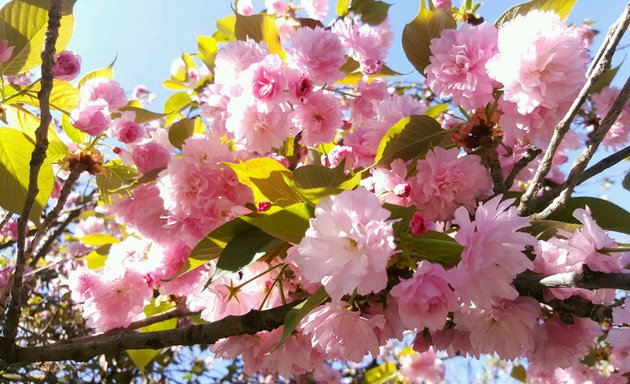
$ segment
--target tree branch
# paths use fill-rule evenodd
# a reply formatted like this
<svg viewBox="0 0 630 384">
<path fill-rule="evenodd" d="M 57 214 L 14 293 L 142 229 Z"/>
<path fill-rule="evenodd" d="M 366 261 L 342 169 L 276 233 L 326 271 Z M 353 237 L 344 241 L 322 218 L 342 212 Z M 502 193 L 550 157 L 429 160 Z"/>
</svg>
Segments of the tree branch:
<svg viewBox="0 0 630 384">
<path fill-rule="evenodd" d="M 42 63 L 42 83 L 38 96 L 41 112 L 39 125 L 35 132 L 35 144 L 30 163 L 29 184 L 25 203 L 18 221 L 18 249 L 11 293 L 11 301 L 7 313 L 3 334 L 12 344 L 16 337 L 21 307 L 22 277 L 26 260 L 25 252 L 27 227 L 29 216 L 39 190 L 38 183 L 38 176 L 42 165 L 45 159 L 48 146 L 48 128 L 52 119 L 49 102 L 53 83 L 52 69 L 54 64 L 55 47 L 59 32 L 63 0 L 52 0 L 48 14 L 48 24 L 44 49 L 41 55 Z"/>
<path fill-rule="evenodd" d="M 560 193 L 542 212 L 532 215 L 532 219 L 544 219 L 563 208 L 567 203 L 575 187 L 582 177 L 582 173 L 586 167 L 606 135 L 623 110 L 630 96 L 630 77 L 628 77 L 618 96 L 615 100 L 610 110 L 602 120 L 598 127 L 591 136 L 589 144 L 576 159 L 570 171 L 566 181 L 562 185 Z"/>
<path fill-rule="evenodd" d="M 79 341 L 71 340 L 48 345 L 33 347 L 24 347 L 16 346 L 8 339 L 0 336 L 0 359 L 9 364 L 17 363 L 21 364 L 46 361 L 57 361 L 66 360 L 85 361 L 102 354 L 113 354 L 124 350 L 145 349 L 157 349 L 179 345 L 188 346 L 202 344 L 212 344 L 220 339 L 232 336 L 255 333 L 280 327 L 283 323 L 287 314 L 298 302 L 262 311 L 253 310 L 243 316 L 229 316 L 223 319 L 207 324 L 197 325 L 169 330 L 143 333 L 126 330 L 112 335 L 84 338 Z"/>
<path fill-rule="evenodd" d="M 539 148 L 534 146 L 530 146 L 527 150 L 525 154 L 521 157 L 513 167 L 510 173 L 505 181 L 505 190 L 509 190 L 512 186 L 514 182 L 517 175 L 543 151 Z"/>
<path fill-rule="evenodd" d="M 583 273 L 564 273 L 549 275 L 535 273 L 531 274 L 522 274 L 517 277 L 514 282 L 515 287 L 520 293 L 531 296 L 536 294 L 547 288 L 580 288 L 593 290 L 598 289 L 611 289 L 630 290 L 630 273 L 607 273 L 589 270 L 585 265 Z"/>
<path fill-rule="evenodd" d="M 629 1 L 620 17 L 610 28 L 606 37 L 587 72 L 587 78 L 585 83 L 571 106 L 565 115 L 556 126 L 548 147 L 538 168 L 526 192 L 522 195 L 518 209 L 519 214 L 523 216 L 531 214 L 536 195 L 542 187 L 545 178 L 551 169 L 552 165 L 552 160 L 571 124 L 588 95 L 591 88 L 599 79 L 609 66 L 613 55 L 620 40 L 630 23 L 630 3 Z"/>
<path fill-rule="evenodd" d="M 605 170 L 615 165 L 630 156 L 630 146 L 628 146 L 615 153 L 599 161 L 599 162 L 585 170 L 581 175 L 579 180 L 578 185 L 584 182 Z"/>
</svg>

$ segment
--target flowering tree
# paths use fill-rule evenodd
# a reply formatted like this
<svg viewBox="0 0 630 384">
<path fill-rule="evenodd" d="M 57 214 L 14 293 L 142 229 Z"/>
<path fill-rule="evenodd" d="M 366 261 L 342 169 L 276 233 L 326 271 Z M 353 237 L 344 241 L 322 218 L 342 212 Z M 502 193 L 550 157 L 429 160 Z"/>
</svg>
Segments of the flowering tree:
<svg viewBox="0 0 630 384">
<path fill-rule="evenodd" d="M 81 76 L 80 56 L 64 50 L 73 29 L 72 0 L 12 0 L 0 10 L 1 116 L 6 127 L 0 127 L 0 205 L 5 211 L 0 227 L 2 328 L 0 358 L 3 380 L 52 382 L 70 377 L 96 382 L 148 380 L 183 379 L 202 382 L 272 381 L 319 382 L 440 382 L 444 377 L 443 359 L 457 355 L 492 355 L 512 363 L 512 377 L 529 382 L 626 382 L 630 366 L 630 303 L 626 306 L 630 249 L 609 232 L 630 234 L 630 213 L 604 199 L 572 196 L 575 188 L 629 156 L 630 85 L 627 79 L 621 90 L 609 86 L 619 69 L 610 63 L 630 20 L 630 2 L 597 51 L 591 49 L 594 33 L 588 25 L 567 25 L 565 21 L 576 0 L 533 0 L 509 9 L 493 24 L 483 21 L 480 5 L 467 0 L 458 9 L 448 1 L 420 2 L 419 14 L 405 27 L 402 42 L 408 60 L 427 81 L 420 83 L 387 80 L 399 74 L 383 63 L 393 38 L 387 17 L 389 5 L 379 0 L 338 0 L 335 20 L 327 25 L 328 1 L 265 0 L 266 10 L 256 15 L 251 1 L 238 0 L 234 14 L 218 21 L 215 35 L 198 37 L 198 52 L 181 54 L 164 86 L 175 91 L 159 113 L 144 108 L 153 101 L 147 88 L 136 88 L 131 99 L 113 78 L 112 65 Z M 232 361 L 220 375 L 208 368 L 208 345 L 215 356 Z M 611 154 L 589 167 L 589 162 L 602 143 Z M 29 71 L 41 65 L 41 78 L 31 82 Z"/>
</svg>

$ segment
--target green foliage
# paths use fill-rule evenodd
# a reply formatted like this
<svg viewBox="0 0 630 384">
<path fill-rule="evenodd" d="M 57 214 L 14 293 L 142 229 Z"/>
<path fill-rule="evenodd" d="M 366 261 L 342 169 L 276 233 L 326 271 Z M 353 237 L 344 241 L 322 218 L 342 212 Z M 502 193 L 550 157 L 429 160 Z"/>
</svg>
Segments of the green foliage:
<svg viewBox="0 0 630 384">
<path fill-rule="evenodd" d="M 35 142 L 35 132 L 40 124 L 40 119 L 28 110 L 18 105 L 5 106 L 6 118 L 9 125 L 26 134 L 32 142 Z M 52 124 L 49 126 L 48 135 L 49 145 L 47 151 L 47 157 L 51 164 L 64 158 L 68 152 L 67 146 L 62 142 Z"/>
<path fill-rule="evenodd" d="M 327 196 L 336 195 L 346 190 L 354 189 L 361 181 L 361 174 L 351 175 L 346 174 L 344 168 L 344 161 L 333 169 L 315 164 L 300 167 L 294 170 L 292 174 L 292 180 L 289 181 L 289 185 L 303 197 L 315 204 L 323 197 Z"/>
<path fill-rule="evenodd" d="M 10 46 L 14 46 L 12 57 L 3 65 L 3 75 L 14 75 L 31 70 L 41 64 L 41 52 L 44 45 L 45 37 L 48 21 L 48 10 L 50 1 L 44 0 L 12 0 L 0 9 L 0 39 L 7 39 Z M 67 0 L 64 4 L 59 35 L 56 46 L 58 52 L 63 50 L 68 43 L 72 34 L 74 21 L 72 10 L 76 0 Z"/>
<path fill-rule="evenodd" d="M 86 245 L 91 246 L 100 246 L 110 244 L 115 244 L 121 242 L 118 238 L 112 236 L 104 233 L 92 233 L 76 239 Z"/>
<path fill-rule="evenodd" d="M 85 258 L 88 268 L 95 270 L 103 267 L 107 259 L 111 246 L 111 244 L 105 244 L 90 252 Z"/>
<path fill-rule="evenodd" d="M 61 118 L 62 125 L 62 129 L 71 140 L 75 143 L 80 144 L 84 142 L 87 137 L 86 133 L 79 130 L 72 125 L 69 116 L 64 114 Z"/>
<path fill-rule="evenodd" d="M 342 17 L 348 14 L 349 7 L 350 3 L 350 0 L 337 0 L 336 7 L 337 16 Z"/>
<path fill-rule="evenodd" d="M 210 36 L 202 36 L 197 36 L 198 44 L 199 56 L 200 58 L 208 68 L 214 68 L 214 62 L 216 55 L 218 51 L 218 42 L 214 37 Z"/>
<path fill-rule="evenodd" d="M 302 319 L 309 314 L 312 310 L 326 301 L 329 297 L 323 286 L 318 289 L 306 300 L 298 304 L 290 310 L 285 318 L 284 326 L 282 336 L 276 348 L 276 349 L 283 345 L 288 338 L 294 331 Z"/>
<path fill-rule="evenodd" d="M 391 216 L 387 219 L 392 220 L 397 220 L 397 222 L 393 224 L 394 234 L 397 236 L 406 231 L 408 228 L 413 215 L 417 210 L 414 206 L 406 207 L 401 206 L 393 204 L 386 203 L 382 206 L 391 212 Z"/>
<path fill-rule="evenodd" d="M 562 222 L 578 224 L 580 223 L 573 215 L 574 210 L 580 208 L 589 207 L 593 218 L 599 226 L 606 230 L 614 231 L 623 233 L 630 234 L 630 213 L 624 209 L 608 201 L 602 199 L 590 197 L 577 197 L 570 199 L 566 207 L 562 210 L 548 217 L 548 219 Z"/>
<path fill-rule="evenodd" d="M 193 259 L 206 260 L 211 260 L 219 257 L 227 244 L 238 234 L 253 227 L 252 225 L 239 218 L 236 218 L 222 225 L 205 236 L 195 247 L 191 252 L 189 257 Z"/>
<path fill-rule="evenodd" d="M 423 156 L 427 151 L 436 146 L 444 146 L 448 138 L 448 131 L 442 129 L 439 123 L 434 119 L 425 115 L 414 115 L 403 119 L 398 122 L 385 134 L 380 143 L 377 152 L 375 162 L 378 165 L 387 167 L 394 160 L 399 158 L 406 161 Z"/>
<path fill-rule="evenodd" d="M 190 96 L 187 92 L 178 92 L 169 97 L 165 103 L 164 109 L 164 113 L 168 115 L 169 114 L 174 114 L 180 112 L 192 103 Z"/>
<path fill-rule="evenodd" d="M 100 195 L 104 202 L 111 204 L 110 194 L 127 195 L 131 195 L 131 189 L 134 185 L 138 175 L 136 169 L 132 166 L 123 164 L 120 160 L 113 160 L 103 165 L 103 171 L 96 175 L 96 182 L 99 189 Z"/>
<path fill-rule="evenodd" d="M 248 16 L 244 16 L 237 13 L 234 31 L 235 35 L 238 40 L 243 40 L 250 38 L 258 42 L 265 42 L 269 47 L 270 53 L 274 53 L 284 59 L 286 55 L 282 47 L 278 31 L 275 22 L 275 16 L 268 14 L 259 14 Z"/>
<path fill-rule="evenodd" d="M 261 258 L 268 252 L 276 248 L 283 242 L 256 227 L 252 227 L 235 235 L 228 243 L 223 250 L 217 262 L 217 270 L 235 272 L 239 271 L 244 267 Z"/>
<path fill-rule="evenodd" d="M 382 384 L 387 383 L 398 375 L 398 370 L 395 364 L 389 361 L 384 362 L 376 367 L 370 369 L 366 372 L 364 377 L 361 384 Z"/>
<path fill-rule="evenodd" d="M 311 206 L 305 203 L 298 203 L 283 208 L 276 206 L 264 212 L 246 215 L 239 217 L 244 221 L 260 229 L 266 233 L 276 238 L 295 244 L 300 242 L 309 226 L 309 220 L 313 215 L 313 210 Z"/>
<path fill-rule="evenodd" d="M 160 353 L 161 350 L 143 349 L 141 350 L 128 350 L 127 352 L 134 363 L 140 370 L 144 371 L 145 367 Z M 174 304 L 169 302 L 159 302 L 153 301 L 145 307 L 144 311 L 147 318 L 167 311 L 174 308 Z M 141 328 L 141 332 L 150 332 L 174 329 L 177 325 L 177 319 L 173 318 L 152 324 Z"/>
<path fill-rule="evenodd" d="M 630 172 L 628 172 L 624 177 L 622 184 L 623 188 L 629 191 L 630 191 Z"/>
<path fill-rule="evenodd" d="M 26 200 L 29 182 L 31 156 L 35 146 L 33 141 L 26 133 L 10 128 L 0 128 L 0 187 L 0 206 L 9 211 L 17 214 L 21 213 Z M 34 223 L 39 224 L 39 217 L 43 210 L 53 188 L 54 178 L 51 161 L 46 157 L 41 167 L 38 178 L 39 191 L 34 203 L 29 217 Z"/>
<path fill-rule="evenodd" d="M 548 240 L 552 237 L 556 235 L 559 229 L 562 229 L 571 232 L 581 227 L 581 224 L 575 224 L 569 223 L 553 220 L 532 220 L 529 227 L 523 229 L 523 231 L 528 233 L 534 236 L 540 240 Z"/>
<path fill-rule="evenodd" d="M 134 121 L 139 124 L 145 124 L 155 120 L 157 120 L 167 116 L 167 115 L 146 110 L 140 107 L 132 105 L 130 105 L 120 108 L 120 111 L 131 111 L 136 113 Z"/>
<path fill-rule="evenodd" d="M 114 72 L 113 67 L 117 59 L 118 58 L 114 58 L 114 59 L 109 65 L 105 67 L 88 73 L 81 78 L 78 83 L 78 87 L 80 88 L 89 80 L 96 78 L 104 77 L 108 79 L 114 79 Z"/>
<path fill-rule="evenodd" d="M 526 382 L 526 378 L 527 374 L 526 370 L 523 366 L 519 364 L 515 364 L 512 369 L 511 376 L 514 379 L 524 383 Z"/>
<path fill-rule="evenodd" d="M 533 10 L 552 11 L 556 12 L 564 20 L 568 17 L 576 2 L 576 0 L 533 0 L 528 2 L 516 5 L 509 9 L 500 16 L 495 23 L 495 26 L 499 27 L 506 22 L 511 20 L 520 15 L 524 15 Z"/>
<path fill-rule="evenodd" d="M 69 115 L 71 110 L 76 107 L 80 98 L 80 91 L 69 82 L 54 79 L 50 97 L 50 105 L 51 109 L 57 110 Z M 39 108 L 39 102 L 37 94 L 41 89 L 41 82 L 37 82 L 25 87 L 19 87 L 5 86 L 5 99 L 9 100 L 8 104 L 26 104 L 34 107 Z"/>
<path fill-rule="evenodd" d="M 430 39 L 439 37 L 443 29 L 452 29 L 456 28 L 456 23 L 451 15 L 441 10 L 427 8 L 424 0 L 420 0 L 421 4 L 420 11 L 414 20 L 405 26 L 403 31 L 402 42 L 404 51 L 408 59 L 414 67 L 420 74 L 424 76 L 424 69 L 429 63 L 429 59 L 431 55 L 430 48 Z"/>
<path fill-rule="evenodd" d="M 194 119 L 190 119 L 186 118 L 178 121 L 173 124 L 168 131 L 168 135 L 170 143 L 175 147 L 181 150 L 182 146 L 186 139 L 187 139 L 196 133 L 202 133 L 205 127 L 201 117 L 195 117 Z"/>
<path fill-rule="evenodd" d="M 221 43 L 225 42 L 234 41 L 236 38 L 235 31 L 236 19 L 236 15 L 230 15 L 220 19 L 216 20 L 216 24 L 217 30 L 213 35 L 217 42 Z"/>
<path fill-rule="evenodd" d="M 460 260 L 463 247 L 452 238 L 445 233 L 432 231 L 429 231 L 418 237 L 413 237 L 409 240 L 412 245 L 412 250 L 423 259 L 433 262 L 439 263 L 448 266 L 456 265 Z"/>
<path fill-rule="evenodd" d="M 379 25 L 387 18 L 389 7 L 392 5 L 379 0 L 353 0 L 351 9 L 353 13 L 361 16 L 361 21 L 370 25 Z M 339 11 L 339 3 L 337 6 Z"/>
<path fill-rule="evenodd" d="M 346 63 L 339 69 L 347 75 L 342 79 L 336 82 L 338 84 L 353 85 L 357 85 L 361 79 L 365 76 L 360 69 L 360 64 L 349 56 L 346 60 Z M 378 73 L 372 74 L 368 76 L 368 80 L 379 78 L 394 76 L 399 76 L 403 74 L 393 70 L 386 65 L 383 65 Z"/>
</svg>

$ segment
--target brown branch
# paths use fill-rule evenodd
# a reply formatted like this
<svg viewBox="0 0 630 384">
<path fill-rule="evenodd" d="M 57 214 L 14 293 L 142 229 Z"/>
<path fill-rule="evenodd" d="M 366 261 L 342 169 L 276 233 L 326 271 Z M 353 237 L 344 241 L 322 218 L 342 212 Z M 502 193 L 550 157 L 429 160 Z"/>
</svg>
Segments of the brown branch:
<svg viewBox="0 0 630 384">
<path fill-rule="evenodd" d="M 48 146 L 48 128 L 52 119 L 49 102 L 53 83 L 52 69 L 54 64 L 55 47 L 59 32 L 63 0 L 52 0 L 48 14 L 48 25 L 44 49 L 41 55 L 42 63 L 41 69 L 42 73 L 42 83 L 38 96 L 41 114 L 40 123 L 35 132 L 35 144 L 30 163 L 29 183 L 25 203 L 18 221 L 18 249 L 11 293 L 11 299 L 6 318 L 3 334 L 12 344 L 16 338 L 21 309 L 22 277 L 27 257 L 25 253 L 27 226 L 32 208 L 39 191 L 38 176 L 42 165 L 45 159 Z"/>
<path fill-rule="evenodd" d="M 578 182 L 578 185 L 584 182 L 598 174 L 622 161 L 630 156 L 630 146 L 628 146 L 601 160 L 597 163 L 587 169 L 582 173 Z"/>
<path fill-rule="evenodd" d="M 539 148 L 534 146 L 530 146 L 527 150 L 525 154 L 516 162 L 506 180 L 505 181 L 505 189 L 508 190 L 511 188 L 518 174 L 543 151 Z"/>
<path fill-rule="evenodd" d="M 4 217 L 0 223 L 0 232 L 4 226 L 8 223 L 12 216 L 12 214 L 11 212 L 7 212 L 5 217 Z"/>
<path fill-rule="evenodd" d="M 529 186 L 526 191 L 521 197 L 518 209 L 519 214 L 523 216 L 531 214 L 533 205 L 535 205 L 535 197 L 542 187 L 545 179 L 552 167 L 552 160 L 571 124 L 587 97 L 591 88 L 599 79 L 609 66 L 613 55 L 620 40 L 630 23 L 630 3 L 629 1 L 620 17 L 610 28 L 606 37 L 587 72 L 588 76 L 584 85 L 580 91 L 577 97 L 565 115 L 555 127 L 550 143 L 536 172 Z"/>
<path fill-rule="evenodd" d="M 551 275 L 540 274 L 539 273 L 518 275 L 513 284 L 520 293 L 530 296 L 536 295 L 546 288 L 580 288 L 592 290 L 599 289 L 609 289 L 630 290 L 630 273 L 607 273 L 589 270 L 585 265 L 583 273 L 562 273 Z"/>
<path fill-rule="evenodd" d="M 568 202 L 575 187 L 582 177 L 582 174 L 606 135 L 623 110 L 630 96 L 630 77 L 628 77 L 618 96 L 613 103 L 610 110 L 590 137 L 590 142 L 580 155 L 576 159 L 570 171 L 566 181 L 562 185 L 560 193 L 542 212 L 532 215 L 532 219 L 543 219 L 562 209 Z"/>
<path fill-rule="evenodd" d="M 85 361 L 102 354 L 113 354 L 124 350 L 147 349 L 159 349 L 178 345 L 187 346 L 202 344 L 212 344 L 220 339 L 232 336 L 247 334 L 254 334 L 261 331 L 272 330 L 282 325 L 289 310 L 293 308 L 297 302 L 279 307 L 262 311 L 253 310 L 243 316 L 229 316 L 223 319 L 207 324 L 192 326 L 170 330 L 142 333 L 127 330 L 113 335 L 93 337 L 92 339 L 85 338 L 79 341 L 71 340 L 48 345 L 33 347 L 24 347 L 16 346 L 8 339 L 0 336 L 0 359 L 6 363 L 13 364 L 22 364 L 35 362 L 68 360 Z"/>
<path fill-rule="evenodd" d="M 61 236 L 72 221 L 79 217 L 83 210 L 83 208 L 79 208 L 70 212 L 64 221 L 60 225 L 46 240 L 42 246 L 31 260 L 29 264 L 30 267 L 33 268 L 37 266 L 37 262 L 49 252 L 52 246 L 59 236 Z"/>
</svg>

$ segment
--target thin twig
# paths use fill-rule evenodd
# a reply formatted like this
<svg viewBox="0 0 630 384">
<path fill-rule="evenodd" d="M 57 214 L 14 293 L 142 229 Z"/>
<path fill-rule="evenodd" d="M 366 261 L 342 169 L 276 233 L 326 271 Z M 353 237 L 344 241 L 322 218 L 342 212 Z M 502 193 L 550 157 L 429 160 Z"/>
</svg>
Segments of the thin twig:
<svg viewBox="0 0 630 384">
<path fill-rule="evenodd" d="M 549 216 L 562 209 L 567 203 L 575 187 L 582 177 L 584 170 L 593 156 L 606 135 L 623 110 L 630 96 L 630 77 L 628 77 L 624 86 L 615 100 L 610 110 L 592 134 L 588 145 L 576 159 L 570 171 L 566 181 L 562 185 L 560 194 L 541 212 L 532 215 L 532 219 L 544 219 Z"/>
<path fill-rule="evenodd" d="M 588 180 L 598 174 L 622 161 L 630 156 L 630 146 L 628 146 L 601 160 L 597 163 L 587 169 L 582 173 L 580 178 L 578 182 L 578 185 Z"/>
<path fill-rule="evenodd" d="M 527 150 L 525 154 L 515 163 L 510 173 L 505 181 L 505 189 L 508 190 L 511 188 L 518 174 L 543 151 L 539 148 L 534 146 L 530 146 Z"/>
<path fill-rule="evenodd" d="M 49 252 L 52 246 L 58 237 L 62 235 L 70 223 L 75 219 L 80 216 L 84 208 L 80 208 L 74 210 L 70 212 L 66 218 L 56 230 L 46 240 L 42 246 L 31 260 L 29 264 L 31 268 L 37 267 L 37 262 Z"/>
<path fill-rule="evenodd" d="M 521 197 L 518 209 L 519 214 L 523 216 L 531 214 L 536 195 L 542 187 L 545 178 L 552 167 L 552 160 L 571 124 L 588 95 L 591 88 L 599 79 L 609 66 L 613 55 L 620 40 L 630 23 L 630 2 L 626 4 L 624 11 L 617 21 L 610 28 L 608 34 L 595 57 L 587 73 L 587 78 L 585 83 L 578 95 L 565 115 L 555 127 L 550 143 L 539 166 L 526 191 Z"/>
<path fill-rule="evenodd" d="M 54 64 L 55 47 L 59 32 L 63 0 L 52 0 L 48 14 L 48 24 L 44 49 L 41 55 L 42 63 L 41 69 L 42 73 L 42 83 L 38 96 L 40 107 L 40 123 L 35 132 L 35 144 L 30 163 L 29 183 L 25 203 L 18 221 L 18 249 L 11 293 L 11 299 L 6 318 L 3 334 L 12 344 L 16 337 L 21 309 L 22 277 L 27 257 L 25 253 L 27 226 L 32 208 L 39 191 L 38 176 L 42 165 L 45 159 L 48 146 L 48 128 L 52 119 L 49 102 L 53 83 L 52 69 Z"/>
<path fill-rule="evenodd" d="M 0 231 L 2 230 L 4 226 L 8 223 L 12 216 L 12 214 L 11 212 L 7 212 L 5 217 L 4 217 L 0 223 Z"/>
</svg>

